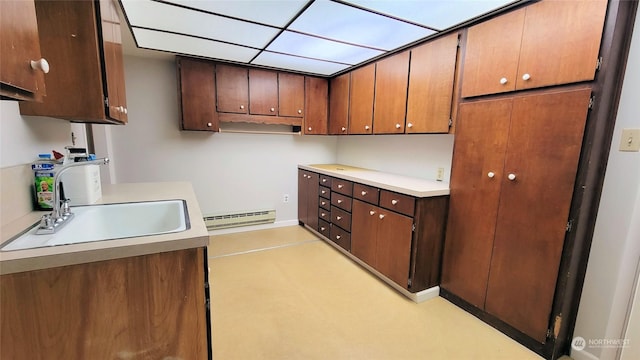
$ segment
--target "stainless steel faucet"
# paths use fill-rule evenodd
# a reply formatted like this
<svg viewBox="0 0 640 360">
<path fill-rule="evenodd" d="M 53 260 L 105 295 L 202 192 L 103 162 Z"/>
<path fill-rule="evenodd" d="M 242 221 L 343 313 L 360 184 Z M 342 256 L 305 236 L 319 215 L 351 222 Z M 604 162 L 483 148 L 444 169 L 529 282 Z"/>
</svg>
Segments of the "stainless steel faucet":
<svg viewBox="0 0 640 360">
<path fill-rule="evenodd" d="M 52 213 L 43 215 L 36 234 L 53 234 L 64 225 L 68 223 L 72 219 L 74 215 L 71 211 L 68 199 L 60 200 L 60 176 L 69 169 L 75 167 L 91 165 L 105 165 L 109 163 L 108 157 L 99 159 L 77 162 L 64 165 L 57 171 L 54 177 L 54 201 Z"/>
</svg>

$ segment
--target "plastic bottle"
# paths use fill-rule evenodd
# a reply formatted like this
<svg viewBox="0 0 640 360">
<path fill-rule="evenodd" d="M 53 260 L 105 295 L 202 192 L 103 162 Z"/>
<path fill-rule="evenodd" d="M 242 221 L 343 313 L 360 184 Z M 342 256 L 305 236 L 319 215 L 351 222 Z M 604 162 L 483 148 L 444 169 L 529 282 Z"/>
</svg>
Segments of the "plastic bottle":
<svg viewBox="0 0 640 360">
<path fill-rule="evenodd" d="M 39 154 L 38 159 L 32 165 L 32 169 L 34 172 L 35 204 L 36 210 L 49 210 L 53 209 L 54 198 L 53 194 L 55 183 L 54 185 L 55 170 L 55 161 L 51 158 L 51 154 Z"/>
</svg>

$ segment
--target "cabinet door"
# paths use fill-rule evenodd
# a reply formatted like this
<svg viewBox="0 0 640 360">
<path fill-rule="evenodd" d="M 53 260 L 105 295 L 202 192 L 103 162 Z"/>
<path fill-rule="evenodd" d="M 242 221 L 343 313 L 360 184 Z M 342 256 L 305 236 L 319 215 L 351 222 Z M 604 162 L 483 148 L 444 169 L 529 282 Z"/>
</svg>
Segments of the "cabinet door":
<svg viewBox="0 0 640 360">
<path fill-rule="evenodd" d="M 248 101 L 249 97 L 248 84 L 248 72 L 247 68 L 218 64 L 216 67 L 216 83 L 217 105 L 217 111 L 222 112 L 248 114 Z"/>
<path fill-rule="evenodd" d="M 375 64 L 371 64 L 355 70 L 351 74 L 351 78 L 349 104 L 349 134 L 371 134 L 373 125 L 373 109 L 374 97 L 375 75 Z"/>
<path fill-rule="evenodd" d="M 299 221 L 303 223 L 307 223 L 308 219 L 308 186 L 309 184 L 307 180 L 308 172 L 299 169 L 298 172 L 298 217 Z"/>
<path fill-rule="evenodd" d="M 450 186 L 450 197 L 448 221 L 444 248 L 441 286 L 470 303 L 482 309 L 484 305 L 495 230 L 496 219 L 500 197 L 500 180 L 503 176 L 504 159 L 509 130 L 512 105 L 512 99 L 506 99 L 460 104 Z"/>
<path fill-rule="evenodd" d="M 377 227 L 379 223 L 378 218 L 379 212 L 378 207 L 363 202 L 359 200 L 354 199 L 352 208 L 351 241 L 351 253 L 355 256 L 369 265 L 375 268 L 376 264 L 377 250 Z"/>
<path fill-rule="evenodd" d="M 272 115 L 274 116 L 278 114 L 278 75 L 275 71 L 270 71 L 254 69 L 249 69 L 249 112 L 253 115 Z"/>
<path fill-rule="evenodd" d="M 517 81 L 517 89 L 524 89 L 590 80 L 594 79 L 607 5 L 607 0 L 592 0 L 590 1 L 543 1 L 530 5 L 526 9 Z"/>
<path fill-rule="evenodd" d="M 503 174 L 496 176 L 496 180 L 502 183 L 491 269 L 487 290 L 486 311 L 494 315 L 540 342 L 545 341 L 565 235 L 567 223 L 590 97 L 590 88 L 572 91 L 523 97 L 514 100 L 512 118 Z M 516 176 L 511 181 L 509 174 Z"/>
<path fill-rule="evenodd" d="M 449 129 L 449 121 L 451 117 L 455 71 L 458 43 L 458 34 L 456 33 L 435 40 L 411 50 L 410 72 L 407 105 L 406 133 L 447 133 Z"/>
<path fill-rule="evenodd" d="M 279 73 L 278 76 L 278 98 L 279 116 L 298 117 L 304 117 L 305 93 L 305 77 L 302 75 Z"/>
<path fill-rule="evenodd" d="M 211 62 L 186 58 L 178 57 L 179 90 L 181 110 L 181 128 L 185 130 L 194 130 L 219 131 L 218 120 L 218 116 L 215 107 L 215 65 Z"/>
<path fill-rule="evenodd" d="M 22 100 L 33 100 L 37 97 L 45 96 L 44 76 L 42 71 L 31 69 L 30 60 L 38 61 L 41 55 L 35 6 L 33 1 L 0 1 L 0 32 L 2 36 L 0 43 L 0 95 Z"/>
<path fill-rule="evenodd" d="M 302 170 L 298 170 L 298 217 L 301 222 L 312 228 L 317 230 L 318 222 L 319 193 L 318 191 L 319 187 L 318 183 L 319 179 L 319 175 L 315 173 Z"/>
<path fill-rule="evenodd" d="M 102 42 L 104 57 L 104 70 L 107 89 L 106 97 L 108 98 L 109 104 L 107 111 L 108 116 L 126 124 L 128 119 L 127 113 L 124 69 L 120 18 L 117 11 L 115 3 L 111 0 L 99 0 L 102 31 Z"/>
<path fill-rule="evenodd" d="M 408 283 L 410 264 L 413 218 L 402 215 L 383 209 L 379 208 L 377 216 L 374 216 L 378 222 L 377 231 L 376 269 L 393 281 L 404 288 L 408 288 Z"/>
<path fill-rule="evenodd" d="M 348 126 L 349 98 L 350 77 L 350 73 L 346 73 L 330 80 L 329 94 L 330 98 L 329 103 L 329 134 L 336 135 L 342 135 L 347 134 Z"/>
<path fill-rule="evenodd" d="M 305 77 L 305 100 L 304 123 L 304 133 L 309 135 L 316 134 L 327 134 L 328 130 L 328 95 L 328 80 L 326 79 L 314 77 Z"/>
<path fill-rule="evenodd" d="M 523 24 L 524 24 L 525 9 L 520 9 L 468 28 L 462 79 L 462 88 L 461 93 L 462 97 L 468 97 L 486 94 L 506 92 L 515 90 Z M 537 54 L 544 57 L 547 54 Z"/>
<path fill-rule="evenodd" d="M 409 50 L 405 52 L 391 56 L 376 63 L 375 99 L 374 104 L 374 133 L 378 134 L 391 133 L 405 133 L 405 122 L 409 65 Z"/>
</svg>

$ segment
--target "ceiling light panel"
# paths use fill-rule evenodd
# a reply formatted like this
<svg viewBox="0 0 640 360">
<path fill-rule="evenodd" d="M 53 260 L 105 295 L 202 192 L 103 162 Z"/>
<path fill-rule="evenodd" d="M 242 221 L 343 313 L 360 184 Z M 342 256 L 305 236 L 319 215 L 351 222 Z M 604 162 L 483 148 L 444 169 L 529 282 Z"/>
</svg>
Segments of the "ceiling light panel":
<svg viewBox="0 0 640 360">
<path fill-rule="evenodd" d="M 149 28 L 189 35 L 202 37 L 210 39 L 259 48 L 266 46 L 278 33 L 280 29 L 231 19 L 162 3 L 145 0 L 122 0 L 123 7 L 131 26 Z"/>
<path fill-rule="evenodd" d="M 404 19 L 439 30 L 443 30 L 464 22 L 476 17 L 514 2 L 513 0 L 429 0 L 405 0 L 399 1 L 395 0 L 348 0 L 347 2 L 353 4 L 381 13 Z"/>
<path fill-rule="evenodd" d="M 329 62 L 298 57 L 264 51 L 252 62 L 252 64 L 303 72 L 327 76 L 331 75 L 347 68 L 350 65 L 346 65 Z"/>
<path fill-rule="evenodd" d="M 383 50 L 392 50 L 431 35 L 434 31 L 379 15 L 349 6 L 326 0 L 317 0 L 290 25 L 288 29 L 336 40 L 375 48 Z M 399 3 L 395 0 L 394 4 Z"/>
<path fill-rule="evenodd" d="M 157 31 L 137 28 L 133 28 L 133 34 L 139 47 L 176 53 L 186 54 L 216 59 L 221 59 L 246 63 L 250 61 L 258 52 L 258 50 L 240 46 L 192 37 Z"/>
<path fill-rule="evenodd" d="M 255 22 L 279 27 L 281 28 L 287 25 L 294 16 L 307 4 L 308 0 L 218 0 L 213 1 L 193 0 L 164 0 L 167 2 L 173 3 L 210 12 Z"/>
<path fill-rule="evenodd" d="M 311 58 L 336 62 L 354 65 L 384 53 L 382 51 L 350 45 L 320 38 L 294 33 L 289 31 L 285 31 L 279 36 L 268 46 L 267 50 Z"/>
</svg>

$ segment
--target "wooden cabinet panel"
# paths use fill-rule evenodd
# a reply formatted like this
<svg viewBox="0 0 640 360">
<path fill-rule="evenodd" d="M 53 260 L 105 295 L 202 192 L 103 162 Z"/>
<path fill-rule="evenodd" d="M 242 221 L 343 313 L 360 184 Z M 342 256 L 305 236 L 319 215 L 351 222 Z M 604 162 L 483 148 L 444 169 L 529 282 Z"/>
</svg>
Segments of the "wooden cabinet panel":
<svg viewBox="0 0 640 360">
<path fill-rule="evenodd" d="M 330 80 L 329 93 L 329 134 L 334 135 L 343 135 L 347 134 L 348 127 L 349 101 L 350 73 L 346 73 Z"/>
<path fill-rule="evenodd" d="M 179 103 L 181 107 L 181 128 L 185 130 L 194 130 L 215 131 L 219 131 L 218 116 L 215 107 L 215 65 L 210 62 L 181 57 L 177 57 L 177 63 L 179 79 Z"/>
<path fill-rule="evenodd" d="M 315 230 L 318 230 L 319 193 L 319 184 L 318 186 L 319 174 L 303 170 L 298 170 L 298 220 Z M 328 215 L 325 220 L 329 220 Z"/>
<path fill-rule="evenodd" d="M 330 223 L 321 219 L 319 221 L 318 227 L 318 231 L 319 233 L 327 238 L 329 238 L 331 237 L 330 230 L 331 232 L 331 228 Z"/>
<path fill-rule="evenodd" d="M 374 133 L 378 134 L 391 133 L 405 133 L 405 121 L 407 98 L 407 94 L 409 67 L 409 50 L 395 55 L 376 62 L 375 100 L 374 103 Z"/>
<path fill-rule="evenodd" d="M 343 195 L 336 192 L 334 192 L 331 196 L 331 204 L 340 208 L 346 211 L 351 211 L 352 205 L 352 198 L 349 196 Z"/>
<path fill-rule="evenodd" d="M 491 266 L 486 299 L 486 310 L 540 342 L 545 341 L 563 246 L 586 119 L 591 90 L 584 89 L 574 91 L 517 98 L 513 102 L 513 110 L 504 168 L 504 176 L 500 177 L 502 183 Z M 515 179 L 510 181 L 509 174 L 515 174 Z"/>
<path fill-rule="evenodd" d="M 406 195 L 392 192 L 385 190 L 380 190 L 380 206 L 384 208 L 388 209 L 404 214 L 408 216 L 413 216 L 415 207 L 415 198 L 411 196 Z"/>
<path fill-rule="evenodd" d="M 374 187 L 356 183 L 354 184 L 353 195 L 354 199 L 359 199 L 374 205 L 378 205 L 380 189 Z"/>
<path fill-rule="evenodd" d="M 517 80 L 517 89 L 524 89 L 582 81 L 594 79 L 607 5 L 607 0 L 594 0 L 585 2 L 563 1 L 542 1 L 531 5 L 526 8 Z"/>
<path fill-rule="evenodd" d="M 324 209 L 326 210 L 330 210 L 331 208 L 331 201 L 328 199 L 326 199 L 321 196 L 319 199 L 319 206 Z"/>
<path fill-rule="evenodd" d="M 407 103 L 406 133 L 447 133 L 449 129 L 449 121 L 451 117 L 458 42 L 458 34 L 454 33 L 434 40 L 411 50 L 409 85 Z"/>
<path fill-rule="evenodd" d="M 331 186 L 332 192 L 337 192 L 348 196 L 352 196 L 353 190 L 353 182 L 347 180 L 335 178 L 334 177 L 331 181 Z"/>
<path fill-rule="evenodd" d="M 216 84 L 217 106 L 217 112 L 223 112 L 247 114 L 249 103 L 248 70 L 242 67 L 216 64 Z"/>
<path fill-rule="evenodd" d="M 42 71 L 31 69 L 30 60 L 36 61 L 42 58 L 40 47 L 35 6 L 34 1 L 0 1 L 0 32 L 2 36 L 0 43 L 0 96 L 21 100 L 35 100 L 45 95 L 44 75 Z"/>
<path fill-rule="evenodd" d="M 302 75 L 282 73 L 278 73 L 278 98 L 279 116 L 299 117 L 303 117 L 305 113 L 304 109 L 305 103 L 305 77 Z M 323 101 L 320 99 L 315 99 L 315 101 Z"/>
<path fill-rule="evenodd" d="M 326 186 L 330 188 L 332 185 L 332 178 L 328 176 L 324 175 L 320 175 L 320 184 L 324 186 Z M 327 195 L 329 195 L 328 193 Z"/>
<path fill-rule="evenodd" d="M 210 341 L 207 329 L 210 323 L 206 309 L 207 293 L 205 281 L 206 256 L 203 248 L 183 250 L 61 267 L 4 275 L 0 276 L 0 315 L 2 319 L 0 335 L 0 358 L 5 359 L 86 359 L 103 358 L 114 359 L 132 356 L 158 359 L 170 358 L 193 359 L 207 359 Z"/>
<path fill-rule="evenodd" d="M 340 246 L 345 250 L 350 251 L 351 247 L 351 234 L 347 231 L 337 226 L 332 225 L 329 238 L 331 240 Z"/>
<path fill-rule="evenodd" d="M 328 80 L 326 79 L 314 77 L 305 77 L 304 133 L 309 135 L 326 134 L 328 133 L 329 90 Z"/>
<path fill-rule="evenodd" d="M 373 111 L 374 97 L 375 75 L 375 64 L 371 64 L 355 70 L 351 72 L 351 77 L 349 103 L 349 134 L 371 134 L 373 126 Z"/>
<path fill-rule="evenodd" d="M 352 215 L 348 212 L 336 206 L 331 206 L 331 223 L 338 226 L 347 231 L 351 230 L 352 219 Z"/>
<path fill-rule="evenodd" d="M 375 268 L 377 253 L 377 207 L 354 199 L 353 201 L 352 218 L 351 253 L 355 256 L 369 265 Z"/>
<path fill-rule="evenodd" d="M 386 210 L 379 208 L 377 218 L 378 223 L 377 228 L 377 244 L 376 263 L 375 268 L 390 279 L 405 288 L 407 288 L 409 276 L 412 235 L 413 218 L 402 215 Z"/>
<path fill-rule="evenodd" d="M 274 116 L 278 114 L 278 75 L 276 72 L 256 69 L 249 69 L 249 113 L 253 115 L 269 115 Z"/>
<path fill-rule="evenodd" d="M 320 220 L 321 219 L 327 222 L 331 222 L 331 211 L 320 208 L 318 212 L 318 216 Z"/>
<path fill-rule="evenodd" d="M 330 200 L 331 193 L 330 188 L 324 187 L 325 186 L 320 186 L 320 196 L 329 200 Z M 323 180 L 321 177 L 321 181 Z"/>
<path fill-rule="evenodd" d="M 124 79 L 124 72 L 122 43 L 121 32 L 121 25 L 116 5 L 113 0 L 99 0 L 102 31 L 102 44 L 104 55 L 104 68 L 109 105 L 107 109 L 108 116 L 117 120 L 124 124 L 128 122 L 126 98 Z"/>
</svg>

